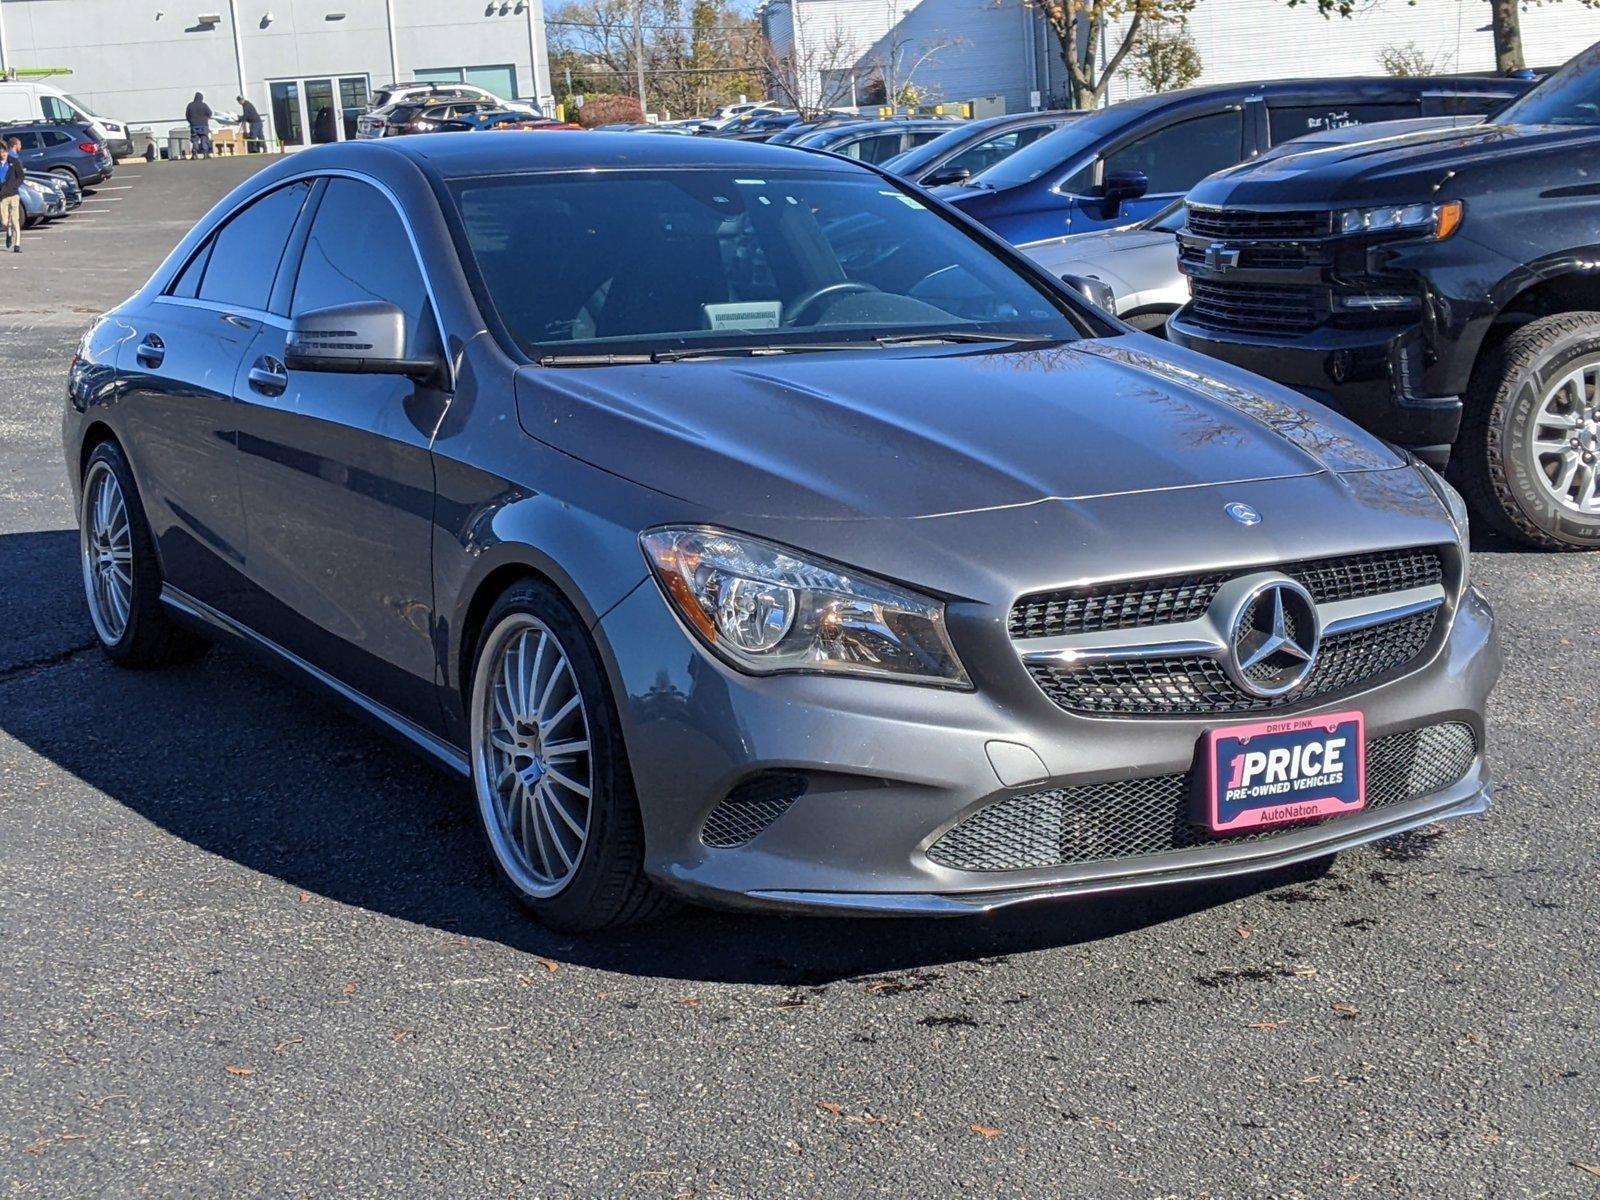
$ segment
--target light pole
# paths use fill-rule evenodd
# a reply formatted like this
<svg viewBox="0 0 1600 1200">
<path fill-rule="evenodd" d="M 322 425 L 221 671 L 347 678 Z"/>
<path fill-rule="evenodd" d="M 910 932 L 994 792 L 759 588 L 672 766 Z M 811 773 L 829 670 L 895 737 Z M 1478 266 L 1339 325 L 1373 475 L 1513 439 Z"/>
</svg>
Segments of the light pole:
<svg viewBox="0 0 1600 1200">
<path fill-rule="evenodd" d="M 634 9 L 634 46 L 636 62 L 638 96 L 641 109 L 641 119 L 647 109 L 645 82 L 642 29 L 643 19 L 643 0 L 635 0 Z"/>
</svg>

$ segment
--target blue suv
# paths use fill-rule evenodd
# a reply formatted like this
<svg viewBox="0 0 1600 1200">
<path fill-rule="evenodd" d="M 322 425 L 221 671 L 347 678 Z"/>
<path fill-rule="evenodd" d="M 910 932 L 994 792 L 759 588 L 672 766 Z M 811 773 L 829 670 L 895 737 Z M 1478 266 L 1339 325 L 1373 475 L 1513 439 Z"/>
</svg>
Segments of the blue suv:
<svg viewBox="0 0 1600 1200">
<path fill-rule="evenodd" d="M 935 189 L 935 193 L 1015 245 L 1138 221 L 1156 213 L 1208 175 L 1254 157 L 1291 138 L 1336 127 L 1434 115 L 1486 115 L 1532 87 L 1532 78 L 1481 76 L 1297 80 L 1209 86 L 1152 95 L 1083 114 L 961 184 Z"/>
<path fill-rule="evenodd" d="M 17 138 L 21 144 L 21 158 L 29 175 L 51 174 L 74 181 L 82 188 L 103 182 L 114 172 L 114 160 L 107 146 L 93 131 L 82 125 L 40 121 L 0 125 L 0 139 Z"/>
</svg>

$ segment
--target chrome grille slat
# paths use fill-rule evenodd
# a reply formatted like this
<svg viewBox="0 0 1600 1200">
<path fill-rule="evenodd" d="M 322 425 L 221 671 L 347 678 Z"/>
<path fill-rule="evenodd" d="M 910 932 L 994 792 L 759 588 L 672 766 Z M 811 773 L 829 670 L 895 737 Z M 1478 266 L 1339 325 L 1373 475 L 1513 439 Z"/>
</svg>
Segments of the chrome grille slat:
<svg viewBox="0 0 1600 1200">
<path fill-rule="evenodd" d="M 1199 820 L 1194 779 L 1186 773 L 1046 790 L 1000 800 L 979 809 L 939 837 L 927 851 L 928 859 L 944 867 L 973 872 L 1025 870 L 1131 858 L 1212 845 L 1226 845 L 1272 838 L 1305 826 L 1347 821 L 1354 815 L 1339 815 L 1237 835 L 1213 835 Z M 1367 811 L 1425 797 L 1467 777 L 1477 753 L 1477 742 L 1470 725 L 1449 722 L 1375 738 L 1366 748 Z"/>
</svg>

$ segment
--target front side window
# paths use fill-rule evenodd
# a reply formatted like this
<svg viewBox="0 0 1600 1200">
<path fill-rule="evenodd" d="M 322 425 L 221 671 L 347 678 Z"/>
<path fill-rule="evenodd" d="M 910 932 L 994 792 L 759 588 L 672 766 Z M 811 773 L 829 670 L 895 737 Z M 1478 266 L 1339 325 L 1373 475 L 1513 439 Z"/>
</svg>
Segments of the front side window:
<svg viewBox="0 0 1600 1200">
<path fill-rule="evenodd" d="M 272 191 L 233 216 L 214 237 L 198 294 L 200 299 L 226 305 L 265 311 L 289 236 L 311 187 L 303 180 Z"/>
<path fill-rule="evenodd" d="M 1242 111 L 1233 110 L 1183 121 L 1167 126 L 1107 155 L 1104 160 L 1103 174 L 1134 171 L 1143 173 L 1149 181 L 1148 192 L 1153 195 L 1186 192 L 1204 177 L 1242 160 Z"/>
<path fill-rule="evenodd" d="M 1013 129 L 997 134 L 966 149 L 945 164 L 946 168 L 964 168 L 972 175 L 977 175 L 1053 130 L 1047 126 L 1035 126 L 1019 129 Z"/>
<path fill-rule="evenodd" d="M 860 161 L 874 164 L 881 163 L 901 150 L 901 133 L 897 130 L 891 132 L 864 137 L 837 147 L 835 152 Z"/>
<path fill-rule="evenodd" d="M 824 341 L 871 343 L 876 336 L 944 331 L 1066 339 L 1080 334 L 1066 304 L 911 194 L 865 172 L 787 170 L 758 174 L 699 168 L 654 172 L 581 172 L 457 180 L 451 185 L 468 248 L 482 278 L 483 292 L 515 340 L 531 355 L 617 349 L 617 342 L 638 350 Z"/>
<path fill-rule="evenodd" d="M 383 301 L 397 305 L 406 314 L 408 331 L 414 343 L 407 354 L 420 354 L 424 345 L 431 349 L 438 341 L 425 283 L 401 219 L 388 199 L 368 184 L 345 178 L 331 178 L 315 213 L 292 293 L 290 315 L 356 302 Z"/>
<path fill-rule="evenodd" d="M 40 150 L 41 146 L 41 138 L 38 132 L 26 132 L 14 135 L 21 144 L 22 149 L 26 151 Z"/>
</svg>

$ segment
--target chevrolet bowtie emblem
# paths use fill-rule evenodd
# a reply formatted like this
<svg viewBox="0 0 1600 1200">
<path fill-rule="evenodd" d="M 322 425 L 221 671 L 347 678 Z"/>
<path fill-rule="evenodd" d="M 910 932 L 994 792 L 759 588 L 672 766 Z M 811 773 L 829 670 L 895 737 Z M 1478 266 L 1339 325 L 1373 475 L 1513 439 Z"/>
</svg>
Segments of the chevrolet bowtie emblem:
<svg viewBox="0 0 1600 1200">
<path fill-rule="evenodd" d="M 1212 242 L 1206 248 L 1204 254 L 1205 265 L 1210 269 L 1216 270 L 1229 269 L 1239 266 L 1240 254 L 1238 249 L 1232 248 L 1221 242 Z"/>
</svg>

